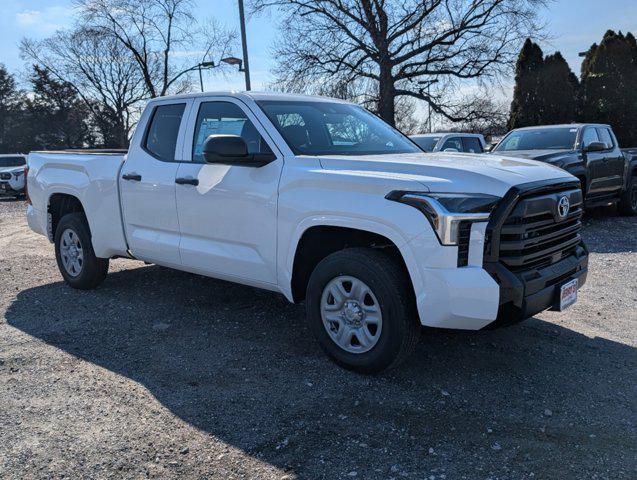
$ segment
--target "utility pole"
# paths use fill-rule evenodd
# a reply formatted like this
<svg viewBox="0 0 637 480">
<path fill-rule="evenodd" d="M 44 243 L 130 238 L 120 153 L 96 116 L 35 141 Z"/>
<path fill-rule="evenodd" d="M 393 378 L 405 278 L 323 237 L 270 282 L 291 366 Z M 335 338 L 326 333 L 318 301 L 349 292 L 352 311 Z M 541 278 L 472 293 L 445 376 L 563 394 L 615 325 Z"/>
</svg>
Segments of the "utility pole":
<svg viewBox="0 0 637 480">
<path fill-rule="evenodd" d="M 432 109 L 430 101 L 431 99 L 431 85 L 439 82 L 438 78 L 433 80 L 423 81 L 418 82 L 419 85 L 425 85 L 427 93 L 428 101 L 427 99 L 428 107 L 428 113 L 427 122 L 428 132 L 431 133 L 432 131 Z"/>
<path fill-rule="evenodd" d="M 428 100 L 428 133 L 432 132 L 431 104 Z M 430 97 L 430 88 L 431 84 L 427 84 L 427 95 L 429 99 Z"/>
<path fill-rule="evenodd" d="M 246 92 L 251 90 L 250 76 L 249 69 L 248 52 L 246 36 L 246 28 L 245 21 L 243 0 L 238 0 L 240 19 L 241 32 L 243 55 L 243 67 L 245 78 Z"/>
</svg>

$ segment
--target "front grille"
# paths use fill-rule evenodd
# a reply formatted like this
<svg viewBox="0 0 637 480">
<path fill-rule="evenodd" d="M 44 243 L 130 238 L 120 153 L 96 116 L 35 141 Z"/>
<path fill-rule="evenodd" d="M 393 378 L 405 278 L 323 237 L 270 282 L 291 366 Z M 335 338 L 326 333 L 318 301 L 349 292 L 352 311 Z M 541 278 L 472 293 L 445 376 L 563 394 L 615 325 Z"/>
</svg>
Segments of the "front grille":
<svg viewBox="0 0 637 480">
<path fill-rule="evenodd" d="M 11 173 L 0 173 L 0 179 L 3 180 L 10 180 L 11 178 Z"/>
<path fill-rule="evenodd" d="M 581 241 L 580 233 L 583 210 L 581 190 L 572 188 L 564 190 L 534 195 L 520 198 L 515 205 L 501 227 L 499 242 L 499 259 L 510 270 L 515 272 L 544 267 L 556 263 L 574 252 L 576 247 Z M 562 219 L 558 213 L 558 202 L 563 195 L 569 199 L 570 207 L 568 215 Z"/>
</svg>

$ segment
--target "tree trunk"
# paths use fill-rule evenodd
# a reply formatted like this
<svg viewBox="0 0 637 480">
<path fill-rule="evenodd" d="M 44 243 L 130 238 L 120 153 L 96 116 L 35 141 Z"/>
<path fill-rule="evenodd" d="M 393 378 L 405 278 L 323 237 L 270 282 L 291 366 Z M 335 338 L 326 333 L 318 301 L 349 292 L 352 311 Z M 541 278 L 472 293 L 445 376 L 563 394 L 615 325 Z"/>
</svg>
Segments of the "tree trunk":
<svg viewBox="0 0 637 480">
<path fill-rule="evenodd" d="M 378 102 L 378 113 L 380 117 L 388 123 L 393 126 L 395 125 L 395 94 L 394 79 L 392 75 L 392 66 L 388 63 L 380 63 L 379 95 Z"/>
</svg>

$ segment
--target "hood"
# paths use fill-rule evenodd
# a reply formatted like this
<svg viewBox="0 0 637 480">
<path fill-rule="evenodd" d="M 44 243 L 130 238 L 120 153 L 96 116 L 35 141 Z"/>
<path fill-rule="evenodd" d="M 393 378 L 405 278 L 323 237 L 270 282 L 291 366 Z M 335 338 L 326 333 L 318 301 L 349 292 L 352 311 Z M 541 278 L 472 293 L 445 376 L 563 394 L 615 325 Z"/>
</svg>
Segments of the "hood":
<svg viewBox="0 0 637 480">
<path fill-rule="evenodd" d="M 561 158 L 572 155 L 577 154 L 577 151 L 566 149 L 562 150 L 548 149 L 542 150 L 531 150 L 509 151 L 506 152 L 506 156 L 529 159 L 552 163 L 560 160 Z M 498 155 L 498 152 L 494 152 L 493 155 Z"/>
<path fill-rule="evenodd" d="M 494 155 L 441 152 L 404 154 L 359 156 L 341 156 L 319 157 L 323 169 L 336 171 L 342 174 L 365 176 L 383 177 L 389 180 L 409 180 L 418 182 L 428 191 L 434 192 L 482 193 L 502 196 L 514 185 L 544 180 L 562 178 L 566 180 L 575 179 L 569 173 L 552 165 L 535 161 Z"/>
</svg>

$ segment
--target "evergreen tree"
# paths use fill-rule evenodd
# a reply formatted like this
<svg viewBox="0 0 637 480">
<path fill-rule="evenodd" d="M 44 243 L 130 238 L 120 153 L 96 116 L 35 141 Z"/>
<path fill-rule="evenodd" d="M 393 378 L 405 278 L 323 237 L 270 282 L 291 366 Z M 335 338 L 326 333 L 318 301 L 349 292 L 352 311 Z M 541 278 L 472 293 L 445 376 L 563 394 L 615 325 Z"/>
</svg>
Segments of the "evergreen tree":
<svg viewBox="0 0 637 480">
<path fill-rule="evenodd" d="M 582 111 L 586 121 L 610 124 L 615 132 L 621 145 L 628 146 L 637 146 L 637 43 L 634 36 L 630 33 L 624 34 L 608 30 L 599 45 L 593 44 L 589 50 L 582 65 L 581 77 L 583 94 L 582 99 Z"/>
<path fill-rule="evenodd" d="M 511 109 L 508 125 L 510 129 L 538 124 L 542 115 L 539 84 L 540 72 L 544 62 L 543 57 L 543 53 L 540 47 L 529 39 L 527 39 L 524 44 L 520 52 L 516 65 L 515 84 Z"/>
<path fill-rule="evenodd" d="M 47 70 L 35 65 L 31 81 L 33 88 L 33 99 L 27 102 L 27 112 L 34 130 L 33 141 L 33 148 L 52 149 L 84 148 L 94 146 L 94 136 L 90 125 L 91 113 L 87 106 L 78 96 L 73 86 L 68 83 L 55 80 Z"/>
<path fill-rule="evenodd" d="M 8 73 L 4 66 L 0 64 L 0 153 L 18 153 L 22 150 L 19 149 L 21 130 L 19 127 L 22 123 L 22 118 L 23 114 L 22 110 L 23 94 L 17 88 L 14 77 Z"/>
<path fill-rule="evenodd" d="M 579 83 L 577 78 L 559 51 L 554 54 L 546 56 L 540 72 L 540 96 L 541 114 L 538 124 L 543 125 L 570 123 L 578 121 L 578 97 Z"/>
</svg>

